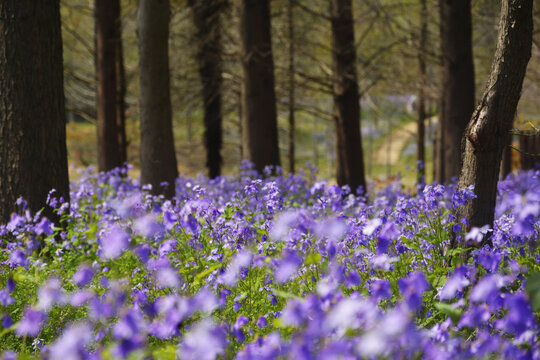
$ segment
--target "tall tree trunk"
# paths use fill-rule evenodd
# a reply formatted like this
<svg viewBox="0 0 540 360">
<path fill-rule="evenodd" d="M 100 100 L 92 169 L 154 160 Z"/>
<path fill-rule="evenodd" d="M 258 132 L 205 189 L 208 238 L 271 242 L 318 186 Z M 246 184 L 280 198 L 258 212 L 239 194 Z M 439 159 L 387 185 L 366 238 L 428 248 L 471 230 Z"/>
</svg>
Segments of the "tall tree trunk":
<svg viewBox="0 0 540 360">
<path fill-rule="evenodd" d="M 289 84 L 288 89 L 289 93 L 288 100 L 288 107 L 289 115 L 288 113 L 289 131 L 289 150 L 288 148 L 289 170 L 290 174 L 295 174 L 295 40 L 294 29 L 293 6 L 294 8 L 293 0 L 287 0 L 287 16 L 289 44 L 288 61 L 288 76 Z"/>
<path fill-rule="evenodd" d="M 118 116 L 120 104 L 124 100 L 119 98 L 121 85 L 119 61 L 123 60 L 119 53 L 122 49 L 121 42 L 121 13 L 119 0 L 95 0 L 96 40 L 97 103 L 98 131 L 98 167 L 100 171 L 106 171 L 123 166 L 126 161 L 126 150 L 122 148 L 122 143 L 125 139 L 124 121 Z"/>
<path fill-rule="evenodd" d="M 280 162 L 278 141 L 276 101 L 274 85 L 274 67 L 272 55 L 270 11 L 269 0 L 241 0 L 241 58 L 243 77 L 242 88 L 243 153 L 254 165 L 256 170 L 260 172 L 268 165 L 279 166 Z"/>
<path fill-rule="evenodd" d="M 479 106 L 476 109 L 468 125 L 463 140 L 464 144 L 463 165 L 460 177 L 458 187 L 462 188 L 473 185 L 477 196 L 466 206 L 461 207 L 458 214 L 460 218 L 465 217 L 469 219 L 470 227 L 479 227 L 487 224 L 492 225 L 494 218 L 497 184 L 503 148 L 507 140 L 507 135 L 511 128 L 520 96 L 527 65 L 531 55 L 533 21 L 532 16 L 533 0 L 503 0 L 502 5 L 497 46 L 489 80 Z"/>
<path fill-rule="evenodd" d="M 512 171 L 512 147 L 511 149 L 512 141 L 512 134 L 507 134 L 503 150 L 501 167 L 500 171 L 500 175 L 502 178 L 506 178 Z"/>
<path fill-rule="evenodd" d="M 443 114 L 444 112 L 444 101 L 439 101 L 439 106 L 437 127 L 435 130 L 434 142 L 433 147 L 433 176 L 434 180 L 440 184 L 445 183 L 444 170 L 444 163 L 445 159 L 444 154 L 443 130 L 444 126 L 443 124 L 444 118 Z"/>
<path fill-rule="evenodd" d="M 118 40 L 116 43 L 117 48 L 116 51 L 116 71 L 118 80 L 117 83 L 117 98 L 116 107 L 119 141 L 119 145 L 123 162 L 127 162 L 127 148 L 128 144 L 126 130 L 126 118 L 125 114 L 126 106 L 125 102 L 126 92 L 126 82 L 125 69 L 123 55 L 123 49 L 121 31 L 120 31 Z"/>
<path fill-rule="evenodd" d="M 169 0 L 139 0 L 138 17 L 137 15 L 139 47 L 140 89 L 141 93 L 140 104 L 141 164 L 141 184 L 151 184 L 153 194 L 163 194 L 170 199 L 175 193 L 175 180 L 178 175 L 176 155 L 174 145 L 170 91 L 168 46 L 170 13 Z M 167 183 L 166 187 L 161 186 L 163 182 Z"/>
<path fill-rule="evenodd" d="M 227 0 L 208 1 L 204 0 L 190 0 L 189 3 L 192 9 L 193 17 L 197 30 L 196 36 L 197 40 L 197 59 L 202 86 L 202 93 L 204 106 L 205 143 L 207 155 L 206 165 L 211 179 L 221 175 L 222 156 L 221 158 L 222 138 L 222 85 L 223 81 L 222 72 L 223 63 L 222 58 L 221 22 L 220 17 L 227 5 Z"/>
<path fill-rule="evenodd" d="M 362 192 L 366 192 L 366 186 L 360 127 L 360 110 L 359 93 L 357 81 L 356 57 L 352 5 L 351 0 L 331 0 L 331 13 L 333 73 L 333 87 L 334 109 L 333 117 L 335 122 L 337 151 L 337 181 L 340 186 L 349 185 L 353 193 L 362 186 Z"/>
<path fill-rule="evenodd" d="M 439 180 L 447 183 L 460 174 L 461 162 L 461 140 L 465 129 L 474 109 L 475 103 L 474 70 L 472 46 L 471 0 L 439 0 L 441 16 L 440 25 L 441 48 L 443 68 L 442 97 L 442 110 L 440 116 L 440 121 L 442 132 L 441 144 L 443 148 L 441 156 L 443 169 Z"/>
<path fill-rule="evenodd" d="M 424 183 L 425 179 L 425 121 L 426 117 L 425 94 L 427 75 L 426 61 L 427 45 L 427 23 L 428 19 L 427 4 L 427 0 L 421 0 L 421 5 L 420 18 L 421 24 L 420 29 L 418 62 L 419 60 L 419 79 L 418 96 L 417 109 L 418 113 L 417 124 L 417 162 L 418 180 Z"/>
<path fill-rule="evenodd" d="M 51 189 L 56 189 L 56 196 L 60 196 L 69 202 L 69 187 L 66 142 L 63 76 L 62 44 L 59 1 L 31 0 L 0 1 L 0 92 L 2 99 L 0 106 L 0 224 L 8 221 L 12 212 L 16 211 L 15 201 L 21 196 L 27 201 L 31 211 L 35 212 L 45 207 L 45 215 L 55 220 L 52 210 L 46 206 L 47 195 Z"/>
</svg>

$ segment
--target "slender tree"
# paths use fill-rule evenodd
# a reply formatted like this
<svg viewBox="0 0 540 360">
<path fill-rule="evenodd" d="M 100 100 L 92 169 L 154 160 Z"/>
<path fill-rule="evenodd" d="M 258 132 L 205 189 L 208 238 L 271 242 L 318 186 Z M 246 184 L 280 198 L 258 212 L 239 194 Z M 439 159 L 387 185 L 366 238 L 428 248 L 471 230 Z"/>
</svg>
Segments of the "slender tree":
<svg viewBox="0 0 540 360">
<path fill-rule="evenodd" d="M 168 0 L 139 0 L 139 4 L 137 20 L 138 28 L 139 50 L 140 86 L 141 95 L 140 102 L 141 170 L 141 184 L 151 184 L 153 194 L 163 194 L 169 198 L 175 195 L 174 183 L 178 173 L 176 155 L 174 146 L 170 92 L 168 43 L 170 15 L 170 5 Z M 169 184 L 163 188 L 162 183 Z"/>
<path fill-rule="evenodd" d="M 121 16 L 120 0 L 95 0 L 96 40 L 97 103 L 98 155 L 98 166 L 100 171 L 107 171 L 117 167 L 122 167 L 127 160 L 125 148 L 126 144 L 125 125 L 122 94 L 122 80 L 123 65 L 118 65 L 122 61 L 121 28 Z"/>
<path fill-rule="evenodd" d="M 418 60 L 419 64 L 419 78 L 418 93 L 417 110 L 418 114 L 417 123 L 417 144 L 418 180 L 424 179 L 425 173 L 425 128 L 426 112 L 425 97 L 427 74 L 426 58 L 427 50 L 428 19 L 427 0 L 420 0 L 420 28 Z"/>
<path fill-rule="evenodd" d="M 289 147 L 288 152 L 289 168 L 289 172 L 294 175 L 295 171 L 295 75 L 296 71 L 295 66 L 295 45 L 294 22 L 294 0 L 287 0 L 287 17 L 288 39 L 288 105 Z"/>
<path fill-rule="evenodd" d="M 337 181 L 339 185 L 349 185 L 354 193 L 360 186 L 365 193 L 366 186 L 360 127 L 360 101 L 357 80 L 355 43 L 352 4 L 351 0 L 331 0 L 331 9 L 332 47 L 333 69 L 333 87 L 334 109 L 333 117 L 337 136 Z"/>
<path fill-rule="evenodd" d="M 501 163 L 500 175 L 503 179 L 504 178 L 512 172 L 512 134 L 507 134 L 507 137 L 504 145 Z"/>
<path fill-rule="evenodd" d="M 115 60 L 117 79 L 116 85 L 117 87 L 116 115 L 119 139 L 119 145 L 122 159 L 124 163 L 127 162 L 127 151 L 128 143 L 126 131 L 126 105 L 125 101 L 126 93 L 126 78 L 123 53 L 123 46 L 121 34 L 119 34 L 119 38 L 116 42 L 116 55 Z"/>
<path fill-rule="evenodd" d="M 463 166 L 459 180 L 458 187 L 463 188 L 473 185 L 477 196 L 467 205 L 460 208 L 458 214 L 460 218 L 468 217 L 470 227 L 478 227 L 493 224 L 498 177 L 503 149 L 507 141 L 507 136 L 511 128 L 521 93 L 523 81 L 531 52 L 533 23 L 532 16 L 533 0 L 504 0 L 502 4 L 497 47 L 488 82 L 479 105 L 476 109 L 466 129 L 464 139 Z"/>
<path fill-rule="evenodd" d="M 221 28 L 221 15 L 228 4 L 227 0 L 208 1 L 204 0 L 189 0 L 196 29 L 197 51 L 197 59 L 202 86 L 202 93 L 204 109 L 205 144 L 207 157 L 206 164 L 210 178 L 215 178 L 221 174 L 222 158 L 221 153 L 223 132 L 222 127 L 222 96 L 223 72 Z"/>
<path fill-rule="evenodd" d="M 41 0 L 19 0 L 15 1 L 0 1 L 0 90 L 1 98 L 0 107 L 0 223 L 8 221 L 10 214 L 16 210 L 15 202 L 20 195 L 27 201 L 31 211 L 35 212 L 45 207 L 45 215 L 54 218 L 52 211 L 46 205 L 47 195 L 51 189 L 56 189 L 56 195 L 69 201 L 69 187 L 66 142 L 63 76 L 62 44 L 59 1 Z"/>
<path fill-rule="evenodd" d="M 441 111 L 439 117 L 439 141 L 437 181 L 447 183 L 460 174 L 460 168 L 461 140 L 466 126 L 473 112 L 475 103 L 474 70 L 472 46 L 471 0 L 439 0 L 440 14 L 440 38 L 443 68 L 442 75 Z"/>
<path fill-rule="evenodd" d="M 242 133 L 243 155 L 254 164 L 256 170 L 261 171 L 268 165 L 280 166 L 278 142 L 276 99 L 274 85 L 274 65 L 272 55 L 270 11 L 269 0 L 242 0 L 240 12 L 241 42 L 241 58 L 243 78 L 242 85 L 242 114 L 243 128 Z"/>
</svg>

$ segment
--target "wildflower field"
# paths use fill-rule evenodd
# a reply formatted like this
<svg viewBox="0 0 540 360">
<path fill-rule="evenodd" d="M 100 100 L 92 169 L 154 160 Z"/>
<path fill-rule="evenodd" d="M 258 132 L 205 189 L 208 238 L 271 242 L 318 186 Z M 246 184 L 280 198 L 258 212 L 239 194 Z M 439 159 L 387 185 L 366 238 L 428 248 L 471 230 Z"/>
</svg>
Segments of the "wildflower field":
<svg viewBox="0 0 540 360">
<path fill-rule="evenodd" d="M 177 179 L 174 201 L 152 196 L 121 170 L 101 174 L 85 169 L 71 186 L 71 203 L 67 204 L 51 195 L 49 203 L 59 211 L 66 227 L 56 229 L 48 219 L 26 211 L 23 199 L 18 202 L 21 211 L 0 227 L 1 250 L 0 255 L 0 353 L 2 358 L 97 359 L 127 358 L 132 359 L 416 359 L 464 359 L 469 358 L 540 359 L 539 315 L 540 305 L 540 171 L 519 172 L 500 182 L 495 225 L 465 232 L 466 219 L 454 218 L 454 210 L 474 197 L 473 190 L 437 185 L 419 186 L 413 195 L 396 183 L 363 199 L 348 190 L 318 180 L 310 169 L 295 176 L 259 176 L 246 165 L 237 177 Z M 466 239 L 470 249 L 448 248 L 452 237 Z M 468 262 L 461 261 L 463 251 L 471 251 Z M 491 240 L 489 245 L 478 247 L 486 236 Z"/>
</svg>

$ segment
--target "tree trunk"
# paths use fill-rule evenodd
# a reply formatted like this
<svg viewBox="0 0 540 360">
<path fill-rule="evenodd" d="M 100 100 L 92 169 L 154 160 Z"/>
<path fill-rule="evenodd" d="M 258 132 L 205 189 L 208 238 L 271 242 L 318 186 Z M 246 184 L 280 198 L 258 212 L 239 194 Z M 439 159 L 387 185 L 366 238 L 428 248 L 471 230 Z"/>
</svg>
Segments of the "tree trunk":
<svg viewBox="0 0 540 360">
<path fill-rule="evenodd" d="M 511 128 L 520 96 L 527 65 L 531 55 L 532 35 L 532 12 L 533 0 L 503 0 L 502 5 L 497 46 L 489 80 L 481 101 L 466 129 L 463 140 L 464 144 L 463 165 L 458 186 L 462 188 L 473 185 L 477 196 L 466 206 L 461 207 L 458 214 L 459 218 L 468 217 L 470 227 L 478 227 L 493 223 L 498 177 L 503 149 L 507 139 L 507 135 Z"/>
<path fill-rule="evenodd" d="M 98 167 L 100 171 L 106 171 L 123 166 L 126 161 L 126 149 L 121 147 L 125 144 L 125 135 L 124 120 L 118 117 L 119 109 L 123 104 L 124 99 L 120 99 L 121 78 L 119 62 L 123 59 L 119 53 L 122 49 L 121 40 L 120 0 L 95 0 L 96 38 L 96 46 L 97 100 L 98 156 Z"/>
<path fill-rule="evenodd" d="M 525 133 L 524 133 L 519 136 L 520 160 L 521 169 L 525 170 L 529 170 L 537 168 L 540 161 L 540 135 L 536 132 L 530 131 Z"/>
<path fill-rule="evenodd" d="M 15 201 L 21 196 L 27 201 L 31 211 L 35 212 L 45 207 L 44 214 L 53 220 L 57 220 L 50 208 L 46 207 L 47 195 L 51 189 L 56 189 L 56 195 L 69 202 L 69 187 L 66 142 L 63 76 L 62 44 L 59 1 L 31 0 L 0 1 L 0 91 L 2 98 L 0 105 L 0 224 L 8 221 L 12 212 L 16 211 Z"/>
<path fill-rule="evenodd" d="M 140 101 L 141 165 L 141 184 L 152 184 L 152 194 L 163 194 L 170 199 L 175 193 L 175 180 L 178 175 L 176 155 L 174 146 L 170 92 L 168 47 L 170 12 L 169 0 L 139 0 L 139 6 L 137 20 L 138 28 L 139 50 L 140 85 L 141 96 Z M 164 188 L 162 183 L 168 183 Z"/>
<path fill-rule="evenodd" d="M 426 117 L 425 94 L 427 75 L 426 61 L 427 31 L 427 20 L 428 15 L 427 8 L 427 0 L 421 0 L 421 5 L 420 18 L 421 24 L 420 29 L 418 62 L 419 60 L 419 79 L 418 96 L 417 109 L 418 113 L 417 124 L 417 161 L 418 181 L 425 184 L 425 121 Z"/>
<path fill-rule="evenodd" d="M 459 176 L 461 165 L 461 140 L 465 129 L 474 109 L 475 104 L 474 71 L 472 48 L 471 0 L 439 0 L 441 16 L 440 27 L 441 48 L 443 68 L 442 96 L 442 111 L 440 115 L 440 123 L 442 127 L 442 153 L 443 157 L 440 166 L 444 167 L 439 180 L 448 183 L 454 178 Z"/>
<path fill-rule="evenodd" d="M 337 181 L 340 186 L 349 185 L 352 192 L 356 192 L 360 186 L 365 193 L 366 187 L 360 128 L 360 110 L 359 93 L 357 81 L 356 60 L 352 5 L 351 0 L 331 0 L 331 7 L 332 47 L 333 69 L 333 87 L 334 109 L 333 117 L 335 122 L 337 151 Z"/>
<path fill-rule="evenodd" d="M 124 163 L 127 162 L 127 148 L 128 144 L 126 130 L 126 118 L 125 114 L 126 106 L 125 102 L 126 92 L 126 80 L 123 53 L 122 37 L 120 31 L 118 40 L 116 43 L 117 48 L 116 51 L 116 70 L 118 78 L 117 84 L 117 102 L 116 106 L 119 141 L 119 145 L 121 153 L 121 157 Z"/>
<path fill-rule="evenodd" d="M 501 167 L 500 171 L 500 175 L 503 179 L 507 177 L 512 171 L 512 147 L 511 149 L 512 141 L 512 134 L 507 134 L 503 150 Z"/>
<path fill-rule="evenodd" d="M 204 0 L 190 0 L 194 22 L 197 29 L 196 37 L 198 49 L 196 54 L 202 86 L 202 93 L 204 106 L 205 143 L 207 155 L 206 165 L 211 179 L 221 175 L 222 159 L 221 155 L 222 141 L 222 69 L 223 65 L 222 58 L 221 26 L 220 17 L 227 4 L 227 0 L 210 1 Z"/>
<path fill-rule="evenodd" d="M 278 142 L 276 101 L 274 85 L 274 66 L 272 56 L 271 30 L 269 0 L 241 0 L 241 57 L 243 75 L 242 90 L 243 149 L 244 156 L 254 164 L 256 170 L 260 172 L 268 165 L 280 166 Z"/>
<path fill-rule="evenodd" d="M 289 114 L 288 118 L 289 126 L 289 147 L 288 151 L 289 165 L 289 170 L 290 174 L 295 174 L 295 43 L 293 9 L 293 0 L 287 0 L 287 16 L 289 44 L 288 61 L 288 76 L 289 84 L 288 108 Z"/>
</svg>

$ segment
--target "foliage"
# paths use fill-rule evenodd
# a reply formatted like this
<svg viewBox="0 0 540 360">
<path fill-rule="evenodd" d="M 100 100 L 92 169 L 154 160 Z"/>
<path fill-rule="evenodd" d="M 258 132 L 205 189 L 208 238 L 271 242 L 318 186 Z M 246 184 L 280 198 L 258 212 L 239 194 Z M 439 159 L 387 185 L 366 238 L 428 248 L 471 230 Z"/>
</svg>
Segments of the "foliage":
<svg viewBox="0 0 540 360">
<path fill-rule="evenodd" d="M 468 234 L 461 231 L 467 219 L 455 219 L 454 210 L 475 196 L 471 189 L 455 190 L 454 186 L 418 185 L 416 196 L 403 190 L 399 182 L 371 195 L 370 200 L 354 196 L 349 190 L 317 180 L 314 170 L 294 176 L 260 177 L 245 163 L 239 177 L 221 177 L 216 179 L 180 177 L 175 185 L 177 194 L 172 202 L 150 195 L 121 170 L 98 174 L 91 170 L 81 171 L 77 183 L 72 184 L 70 205 L 54 197 L 54 191 L 49 200 L 63 218 L 65 228 L 55 228 L 46 218 L 28 213 L 22 199 L 18 202 L 21 212 L 12 216 L 10 223 L 0 226 L 2 243 L 0 285 L 0 348 L 5 358 L 60 358 L 81 359 L 89 357 L 112 358 L 201 359 L 348 358 L 539 358 L 538 293 L 540 218 L 540 171 L 518 173 L 500 182 L 495 228 L 472 229 Z M 467 238 L 471 248 L 447 251 L 452 236 Z M 472 250 L 469 263 L 461 263 L 459 252 Z M 476 248 L 488 236 L 492 244 Z"/>
</svg>

